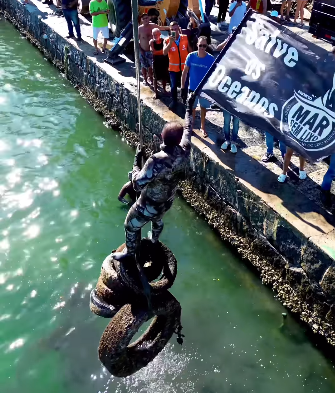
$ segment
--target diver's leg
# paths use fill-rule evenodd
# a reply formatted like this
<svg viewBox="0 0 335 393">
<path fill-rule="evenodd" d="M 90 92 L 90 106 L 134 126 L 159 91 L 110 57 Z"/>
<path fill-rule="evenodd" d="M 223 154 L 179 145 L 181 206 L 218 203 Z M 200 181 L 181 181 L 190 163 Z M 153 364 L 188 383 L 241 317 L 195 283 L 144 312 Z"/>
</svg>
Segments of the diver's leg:
<svg viewBox="0 0 335 393">
<path fill-rule="evenodd" d="M 126 241 L 126 247 L 122 252 L 118 252 L 113 254 L 113 258 L 117 260 L 121 260 L 127 257 L 135 256 L 135 253 L 139 244 L 140 238 L 140 233 L 141 229 L 146 223 L 150 221 L 150 218 L 143 215 L 137 209 L 137 204 L 135 203 L 131 208 L 128 213 L 124 225 L 125 229 Z"/>
</svg>

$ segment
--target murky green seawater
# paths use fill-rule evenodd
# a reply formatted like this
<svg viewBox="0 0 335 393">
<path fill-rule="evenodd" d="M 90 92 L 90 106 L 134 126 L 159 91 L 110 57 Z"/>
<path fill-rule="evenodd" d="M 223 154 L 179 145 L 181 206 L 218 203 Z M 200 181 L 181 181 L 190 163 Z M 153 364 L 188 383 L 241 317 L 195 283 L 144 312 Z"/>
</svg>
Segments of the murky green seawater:
<svg viewBox="0 0 335 393">
<path fill-rule="evenodd" d="M 3 19 L 0 23 L 0 182 L 1 207 L 0 218 L 0 393 L 70 393 L 125 392 L 166 393 L 177 392 L 222 393 L 277 393 L 281 392 L 308 393 L 314 392 L 331 393 L 335 391 L 335 369 L 308 340 L 303 330 L 289 317 L 281 328 L 283 307 L 273 298 L 273 294 L 227 249 L 205 223 L 182 200 L 177 200 L 165 220 L 166 226 L 161 239 L 175 252 L 179 263 L 179 272 L 172 291 L 183 307 L 183 324 L 186 337 L 183 347 L 177 346 L 175 336 L 164 351 L 145 369 L 126 379 L 111 378 L 102 368 L 97 357 L 97 345 L 108 321 L 90 314 L 88 295 L 98 277 L 102 261 L 109 252 L 123 241 L 122 224 L 127 210 L 115 199 L 133 161 L 133 151 L 112 131 L 105 128 L 101 119 L 44 58 Z"/>
</svg>

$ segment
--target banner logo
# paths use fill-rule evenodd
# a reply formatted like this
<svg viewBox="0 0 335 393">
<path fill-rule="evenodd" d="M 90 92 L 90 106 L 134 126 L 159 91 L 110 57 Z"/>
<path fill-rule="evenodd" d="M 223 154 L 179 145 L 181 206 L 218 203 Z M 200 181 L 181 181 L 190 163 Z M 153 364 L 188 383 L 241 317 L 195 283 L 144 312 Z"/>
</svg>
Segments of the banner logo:
<svg viewBox="0 0 335 393">
<path fill-rule="evenodd" d="M 293 138 L 306 150 L 311 151 L 315 151 L 327 148 L 335 143 L 335 84 L 323 97 L 313 98 L 301 91 L 295 92 L 293 96 L 285 102 L 282 108 L 281 125 L 281 131 Z"/>
</svg>

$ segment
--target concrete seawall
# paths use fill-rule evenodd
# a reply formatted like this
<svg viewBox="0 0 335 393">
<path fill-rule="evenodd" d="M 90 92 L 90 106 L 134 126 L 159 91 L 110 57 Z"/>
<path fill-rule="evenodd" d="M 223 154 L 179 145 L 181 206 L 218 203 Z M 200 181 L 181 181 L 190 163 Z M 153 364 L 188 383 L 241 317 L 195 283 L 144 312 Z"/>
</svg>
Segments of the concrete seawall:
<svg viewBox="0 0 335 393">
<path fill-rule="evenodd" d="M 263 187 L 257 179 L 269 176 L 262 166 L 258 165 L 251 152 L 244 160 L 245 164 L 241 169 L 232 154 L 228 159 L 222 159 L 220 150 L 209 140 L 203 140 L 197 130 L 192 140 L 193 144 L 191 158 L 192 177 L 182 184 L 181 191 L 185 199 L 218 231 L 222 238 L 236 248 L 242 258 L 252 263 L 260 273 L 263 282 L 270 285 L 284 304 L 310 325 L 314 332 L 322 334 L 330 344 L 335 344 L 335 231 L 331 218 L 301 193 L 292 188 L 292 204 L 285 199 L 283 189 L 274 189 Z M 133 131 L 137 120 L 137 106 L 133 65 L 131 61 L 114 68 L 87 55 L 86 51 L 74 45 L 64 38 L 67 32 L 61 29 L 57 23 L 60 19 L 47 17 L 34 6 L 24 6 L 16 0 L 0 0 L 0 11 L 35 45 L 60 69 L 94 107 L 103 114 L 111 125 L 119 126 L 126 139 L 133 144 L 138 138 Z M 149 89 L 143 89 L 143 124 L 146 144 L 150 147 L 153 133 L 159 134 L 164 124 L 168 121 L 181 119 L 160 102 L 153 100 Z M 250 168 L 255 169 L 255 179 L 251 181 L 247 173 Z"/>
</svg>

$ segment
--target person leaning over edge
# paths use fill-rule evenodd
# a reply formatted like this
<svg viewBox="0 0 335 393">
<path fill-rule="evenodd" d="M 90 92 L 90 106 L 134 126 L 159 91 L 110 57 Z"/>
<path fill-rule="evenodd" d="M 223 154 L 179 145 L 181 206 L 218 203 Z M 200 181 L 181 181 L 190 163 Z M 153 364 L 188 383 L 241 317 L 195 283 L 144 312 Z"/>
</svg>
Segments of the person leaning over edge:
<svg viewBox="0 0 335 393">
<path fill-rule="evenodd" d="M 193 92 L 197 87 L 202 80 L 213 63 L 215 59 L 212 55 L 206 52 L 207 46 L 207 37 L 203 36 L 199 36 L 197 46 L 199 50 L 188 54 L 182 76 L 181 86 L 182 90 L 182 95 L 185 96 L 186 94 L 185 87 L 185 83 L 189 73 L 189 92 Z M 210 107 L 210 103 L 206 99 L 197 97 L 194 103 L 193 108 L 193 122 L 195 118 L 195 113 L 198 102 L 200 103 L 201 113 L 201 126 L 200 131 L 202 132 L 203 138 L 209 136 L 205 130 L 205 126 L 206 110 Z"/>
<path fill-rule="evenodd" d="M 192 50 L 189 44 L 188 38 L 186 35 L 180 34 L 180 27 L 176 21 L 172 21 L 170 24 L 170 37 L 165 40 L 163 48 L 163 54 L 168 55 L 169 59 L 169 65 L 170 83 L 171 89 L 172 101 L 169 106 L 171 110 L 175 109 L 177 105 L 177 90 L 178 84 L 180 87 L 182 72 L 184 68 L 187 56 Z M 188 82 L 185 83 L 185 89 L 189 88 L 188 87 Z M 184 102 L 187 97 L 183 97 Z"/>
</svg>

